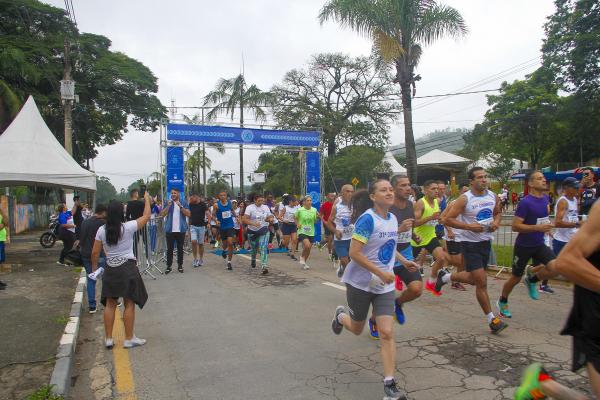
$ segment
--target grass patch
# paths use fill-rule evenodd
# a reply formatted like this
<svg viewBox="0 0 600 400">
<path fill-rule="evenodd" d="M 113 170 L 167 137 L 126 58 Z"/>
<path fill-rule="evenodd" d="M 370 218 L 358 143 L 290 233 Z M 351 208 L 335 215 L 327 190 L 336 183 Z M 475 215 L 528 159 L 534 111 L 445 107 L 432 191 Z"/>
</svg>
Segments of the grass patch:
<svg viewBox="0 0 600 400">
<path fill-rule="evenodd" d="M 71 319 L 67 316 L 61 315 L 63 316 L 59 316 L 52 319 L 52 323 L 53 322 L 60 325 L 66 325 L 70 320 Z"/>
<path fill-rule="evenodd" d="M 492 245 L 492 248 L 495 253 L 496 257 L 496 266 L 512 267 L 513 246 Z"/>
<path fill-rule="evenodd" d="M 26 398 L 26 400 L 64 400 L 64 397 L 52 393 L 52 386 L 50 385 L 46 385 L 48 386 L 44 386 L 37 390 Z"/>
<path fill-rule="evenodd" d="M 83 269 L 83 268 L 84 267 L 81 266 L 73 268 L 73 270 L 76 274 L 80 274 Z"/>
</svg>

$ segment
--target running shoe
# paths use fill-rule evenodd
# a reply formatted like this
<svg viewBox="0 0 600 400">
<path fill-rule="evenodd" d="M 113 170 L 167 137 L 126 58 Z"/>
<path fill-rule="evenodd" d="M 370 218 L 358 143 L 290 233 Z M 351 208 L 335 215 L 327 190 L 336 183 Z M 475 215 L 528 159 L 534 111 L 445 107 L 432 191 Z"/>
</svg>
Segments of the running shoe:
<svg viewBox="0 0 600 400">
<path fill-rule="evenodd" d="M 406 400 L 407 398 L 405 394 L 397 388 L 397 386 L 395 380 L 390 380 L 392 381 L 384 382 L 384 391 L 385 395 L 384 400 Z"/>
<path fill-rule="evenodd" d="M 251 268 L 256 268 L 256 261 L 257 260 L 253 259 L 251 261 Z"/>
<path fill-rule="evenodd" d="M 523 281 L 526 287 L 527 287 L 528 293 L 531 299 L 533 300 L 537 300 L 539 299 L 539 295 L 537 289 L 537 285 L 535 282 L 531 282 L 530 280 L 531 274 L 530 276 L 528 272 L 528 275 Z"/>
<path fill-rule="evenodd" d="M 379 340 L 379 335 L 377 326 L 376 321 L 372 318 L 371 317 L 368 321 L 369 325 L 370 335 L 372 339 Z"/>
<path fill-rule="evenodd" d="M 198 267 L 202 267 L 203 265 L 203 259 L 199 259 L 198 262 Z"/>
<path fill-rule="evenodd" d="M 340 305 L 336 308 L 333 319 L 331 324 L 332 330 L 334 334 L 339 335 L 343 329 L 343 325 L 338 321 L 338 316 L 345 311 L 345 307 Z"/>
<path fill-rule="evenodd" d="M 167 267 L 164 272 L 165 275 L 169 274 L 172 270 L 172 269 L 171 267 Z"/>
<path fill-rule="evenodd" d="M 269 272 L 268 268 L 264 267 L 263 266 L 261 273 L 263 275 L 267 275 Z"/>
<path fill-rule="evenodd" d="M 431 283 L 428 279 L 425 284 L 425 289 L 429 291 L 436 296 L 441 296 L 442 293 L 435 290 L 436 283 Z"/>
<path fill-rule="evenodd" d="M 222 253 L 222 255 L 221 255 L 224 260 L 227 258 L 227 254 L 225 250 L 223 250 Z"/>
<path fill-rule="evenodd" d="M 395 278 L 395 289 L 399 291 L 402 291 L 403 289 L 403 282 L 400 278 L 400 277 L 396 275 Z"/>
<path fill-rule="evenodd" d="M 449 274 L 449 271 L 444 268 L 443 268 L 438 271 L 436 282 L 435 285 L 435 291 L 440 293 L 441 295 L 441 291 L 442 287 L 448 282 L 444 282 L 443 277 Z"/>
<path fill-rule="evenodd" d="M 420 268 L 419 266 L 419 270 L 422 278 L 423 276 L 424 278 L 424 270 L 422 266 Z"/>
<path fill-rule="evenodd" d="M 197 268 L 198 266 L 198 260 L 194 259 L 196 260 L 193 260 L 192 265 L 193 268 Z"/>
<path fill-rule="evenodd" d="M 298 258 L 293 254 L 291 254 L 290 257 L 292 260 L 297 261 L 298 261 Z"/>
<path fill-rule="evenodd" d="M 141 346 L 145 344 L 147 340 L 139 338 L 135 336 L 133 336 L 131 340 L 124 340 L 123 345 L 124 348 L 131 348 Z"/>
<path fill-rule="evenodd" d="M 543 293 L 550 294 L 554 294 L 554 290 L 548 285 L 541 284 L 539 287 L 538 292 Z"/>
<path fill-rule="evenodd" d="M 178 272 L 183 273 L 184 271 L 183 266 L 178 266 Z"/>
<path fill-rule="evenodd" d="M 343 265 L 341 264 L 340 264 L 337 269 L 337 274 L 338 278 L 341 278 L 343 276 L 345 269 Z"/>
<path fill-rule="evenodd" d="M 228 261 L 227 264 L 227 270 L 232 270 L 232 265 L 230 261 Z"/>
<path fill-rule="evenodd" d="M 97 308 L 95 307 L 89 307 L 89 314 L 95 314 L 97 312 Z"/>
<path fill-rule="evenodd" d="M 466 291 L 466 288 L 462 283 L 458 282 L 453 282 L 451 286 L 452 288 L 453 289 L 461 291 Z"/>
<path fill-rule="evenodd" d="M 108 349 L 112 349 L 114 346 L 114 340 L 111 338 L 106 338 L 105 341 L 105 348 Z"/>
<path fill-rule="evenodd" d="M 544 370 L 541 363 L 533 363 L 526 368 L 521 379 L 521 385 L 516 390 L 514 400 L 531 400 L 546 399 L 547 397 L 542 393 L 540 383 L 540 377 L 547 376 L 546 380 L 550 378 Z"/>
<path fill-rule="evenodd" d="M 303 270 L 309 270 L 310 268 L 308 264 L 304 263 L 302 267 Z"/>
<path fill-rule="evenodd" d="M 305 264 L 305 261 L 303 257 L 301 256 L 299 260 L 300 265 L 301 264 Z"/>
<path fill-rule="evenodd" d="M 491 330 L 491 333 L 496 334 L 497 334 L 503 330 L 508 327 L 508 323 L 503 322 L 500 318 L 496 317 L 490 322 L 489 326 Z"/>
<path fill-rule="evenodd" d="M 498 300 L 496 304 L 498 308 L 499 312 L 500 315 L 507 318 L 512 318 L 512 315 L 509 309 L 508 302 L 503 302 L 499 300 Z"/>
<path fill-rule="evenodd" d="M 403 325 L 405 322 L 405 315 L 402 308 L 402 304 L 396 298 L 394 306 L 395 318 L 399 324 Z"/>
</svg>

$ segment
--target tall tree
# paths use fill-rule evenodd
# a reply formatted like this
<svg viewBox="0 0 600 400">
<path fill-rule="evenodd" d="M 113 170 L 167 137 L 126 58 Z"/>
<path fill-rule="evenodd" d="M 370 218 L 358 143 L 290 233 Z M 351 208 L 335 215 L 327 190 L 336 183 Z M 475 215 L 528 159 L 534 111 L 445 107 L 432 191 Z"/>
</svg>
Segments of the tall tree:
<svg viewBox="0 0 600 400">
<path fill-rule="evenodd" d="M 204 97 L 204 106 L 209 105 L 213 107 L 206 115 L 207 120 L 213 120 L 219 115 L 223 113 L 230 116 L 232 121 L 237 111 L 239 115 L 240 127 L 244 127 L 244 111 L 247 110 L 251 112 L 257 121 L 266 121 L 266 114 L 262 106 L 271 104 L 272 100 L 271 93 L 262 91 L 254 84 L 248 86 L 242 73 L 238 76 L 228 79 L 221 78 L 217 83 L 216 88 Z M 240 171 L 240 192 L 243 198 L 244 186 L 243 145 L 239 144 Z"/>
<path fill-rule="evenodd" d="M 385 146 L 388 141 L 388 133 L 389 123 L 396 118 L 400 106 L 398 102 L 388 101 L 393 92 L 391 85 L 393 78 L 386 68 L 378 68 L 374 58 L 359 57 L 355 58 L 336 53 L 314 55 L 306 69 L 295 69 L 286 73 L 282 83 L 273 87 L 272 92 L 276 99 L 274 113 L 277 123 L 282 126 L 295 128 L 318 127 L 323 129 L 323 140 L 329 157 L 334 157 L 337 147 L 355 144 L 367 144 L 379 147 Z"/>
<path fill-rule="evenodd" d="M 367 35 L 373 39 L 375 52 L 381 57 L 382 61 L 393 65 L 396 71 L 395 82 L 400 85 L 404 120 L 406 153 L 408 175 L 413 182 L 417 182 L 417 171 L 416 154 L 412 124 L 412 98 L 415 94 L 416 82 L 422 78 L 414 73 L 422 53 L 422 46 L 429 45 L 445 36 L 457 37 L 467 33 L 467 28 L 463 18 L 457 10 L 451 7 L 439 4 L 434 0 L 329 0 L 320 11 L 319 18 L 321 23 L 331 19 L 338 21 L 342 26 L 348 26 L 361 34 Z"/>
<path fill-rule="evenodd" d="M 329 166 L 334 180 L 346 183 L 350 183 L 355 176 L 360 182 L 359 186 L 365 187 L 375 178 L 377 173 L 390 173 L 391 171 L 389 164 L 383 162 L 384 153 L 383 149 L 361 145 L 357 146 L 354 145 L 343 148 Z"/>
<path fill-rule="evenodd" d="M 64 120 L 59 88 L 59 82 L 63 77 L 65 40 L 70 44 L 72 76 L 76 83 L 76 93 L 80 98 L 73 111 L 73 142 L 74 156 L 80 163 L 96 156 L 96 147 L 117 142 L 130 127 L 143 131 L 154 131 L 162 118 L 166 117 L 166 110 L 155 95 L 158 89 L 157 80 L 150 70 L 141 63 L 122 53 L 110 51 L 111 42 L 107 37 L 86 33 L 80 33 L 66 15 L 64 10 L 44 4 L 36 0 L 15 0 L 11 1 L 0 1 L 0 81 L 5 84 L 22 104 L 30 94 L 34 96 L 47 124 L 60 142 L 64 142 Z M 0 103 L 4 103 L 7 99 L 2 93 Z"/>
<path fill-rule="evenodd" d="M 264 172 L 267 177 L 266 183 L 257 183 L 253 185 L 253 190 L 270 192 L 279 197 L 285 193 L 294 193 L 298 194 L 302 192 L 302 188 L 299 164 L 299 155 L 297 152 L 291 153 L 277 148 L 267 152 L 263 153 L 259 156 L 257 172 Z"/>
<path fill-rule="evenodd" d="M 96 178 L 96 199 L 97 203 L 107 205 L 111 200 L 119 198 L 117 192 L 115 188 L 107 177 L 102 176 Z"/>
</svg>

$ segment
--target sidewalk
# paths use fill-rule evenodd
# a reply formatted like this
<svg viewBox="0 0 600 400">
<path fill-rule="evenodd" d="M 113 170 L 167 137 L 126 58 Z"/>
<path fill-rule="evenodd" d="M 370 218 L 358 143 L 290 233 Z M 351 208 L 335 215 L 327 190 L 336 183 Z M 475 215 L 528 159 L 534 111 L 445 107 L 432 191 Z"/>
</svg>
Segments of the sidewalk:
<svg viewBox="0 0 600 400">
<path fill-rule="evenodd" d="M 60 266 L 55 263 L 63 244 L 59 240 L 52 249 L 43 249 L 38 241 L 41 231 L 12 237 L 12 243 L 6 247 L 7 262 L 0 267 L 0 280 L 8 284 L 6 290 L 0 291 L 0 314 L 2 318 L 0 325 L 0 336 L 2 340 L 2 350 L 0 354 L 0 399 L 21 400 L 39 388 L 48 384 L 54 365 L 54 359 L 59 341 L 69 316 L 74 291 L 79 273 L 75 268 Z"/>
</svg>

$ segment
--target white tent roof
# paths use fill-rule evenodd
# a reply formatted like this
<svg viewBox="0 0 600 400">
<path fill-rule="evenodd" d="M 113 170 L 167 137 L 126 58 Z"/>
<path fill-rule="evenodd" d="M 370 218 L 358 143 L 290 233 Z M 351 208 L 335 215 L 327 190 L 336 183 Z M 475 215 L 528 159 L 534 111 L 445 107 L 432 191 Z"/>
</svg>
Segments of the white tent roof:
<svg viewBox="0 0 600 400">
<path fill-rule="evenodd" d="M 35 184 L 96 191 L 96 179 L 95 174 L 82 168 L 67 152 L 57 140 L 47 126 L 39 112 L 34 99 L 30 96 L 15 119 L 0 137 L 0 186 L 21 185 L 30 185 Z"/>
<path fill-rule="evenodd" d="M 471 161 L 467 159 L 438 149 L 435 149 L 423 155 L 417 159 L 417 165 L 445 164 L 462 163 L 470 163 Z"/>
<path fill-rule="evenodd" d="M 394 175 L 401 174 L 405 174 L 407 171 L 395 158 L 389 149 L 385 154 L 383 160 L 383 162 L 387 162 L 390 166 Z"/>
</svg>

